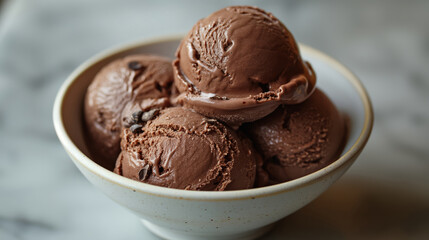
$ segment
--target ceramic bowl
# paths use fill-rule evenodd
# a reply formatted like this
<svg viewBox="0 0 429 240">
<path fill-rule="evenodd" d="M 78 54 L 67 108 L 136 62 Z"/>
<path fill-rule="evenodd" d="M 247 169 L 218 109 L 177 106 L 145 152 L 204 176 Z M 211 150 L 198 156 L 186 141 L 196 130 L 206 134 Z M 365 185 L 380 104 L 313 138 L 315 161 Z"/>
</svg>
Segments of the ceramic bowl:
<svg viewBox="0 0 429 240">
<path fill-rule="evenodd" d="M 144 225 L 154 233 L 166 239 L 249 239 L 258 237 L 267 231 L 274 223 L 301 208 L 316 198 L 341 176 L 354 162 L 364 147 L 370 135 L 373 122 L 373 113 L 368 95 L 358 78 L 339 62 L 319 51 L 304 45 L 300 45 L 303 58 L 312 64 L 318 76 L 317 86 L 327 94 L 338 108 L 350 118 L 350 133 L 344 150 L 340 158 L 330 165 L 316 172 L 292 181 L 267 187 L 244 190 L 217 192 L 189 191 L 159 187 L 131 180 L 116 174 L 98 165 L 90 159 L 85 144 L 82 125 L 83 102 L 86 89 L 97 72 L 110 61 L 131 54 L 141 53 L 162 55 L 172 58 L 179 43 L 179 38 L 169 38 L 128 44 L 102 53 L 85 62 L 73 72 L 60 89 L 56 98 L 53 111 L 54 126 L 59 139 L 70 157 L 78 168 L 88 180 L 108 196 L 140 217 Z"/>
</svg>

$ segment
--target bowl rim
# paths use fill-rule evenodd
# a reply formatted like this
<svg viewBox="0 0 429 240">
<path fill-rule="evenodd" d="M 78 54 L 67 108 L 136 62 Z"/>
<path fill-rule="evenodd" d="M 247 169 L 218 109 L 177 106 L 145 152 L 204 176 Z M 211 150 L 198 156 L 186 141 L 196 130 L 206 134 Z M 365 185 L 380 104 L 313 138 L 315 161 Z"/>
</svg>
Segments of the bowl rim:
<svg viewBox="0 0 429 240">
<path fill-rule="evenodd" d="M 338 61 L 322 52 L 299 42 L 300 52 L 304 51 L 326 63 L 346 78 L 353 86 L 358 93 L 364 108 L 364 124 L 359 136 L 347 152 L 341 155 L 341 157 L 326 167 L 303 177 L 290 181 L 269 186 L 249 189 L 214 192 L 212 191 L 193 191 L 169 188 L 157 186 L 132 180 L 114 173 L 102 167 L 94 162 L 82 152 L 73 142 L 68 135 L 62 120 L 62 113 L 64 98 L 70 86 L 74 83 L 75 79 L 90 67 L 105 58 L 125 51 L 135 49 L 144 46 L 163 42 L 180 41 L 183 35 L 177 35 L 137 41 L 126 44 L 122 44 L 108 49 L 92 57 L 83 63 L 72 72 L 59 89 L 54 102 L 53 111 L 53 122 L 56 133 L 60 141 L 68 154 L 74 158 L 76 164 L 79 164 L 97 176 L 109 182 L 134 191 L 161 197 L 199 201 L 216 201 L 252 199 L 275 195 L 294 190 L 298 188 L 304 187 L 332 174 L 338 169 L 350 161 L 354 160 L 363 148 L 368 140 L 372 130 L 373 122 L 373 110 L 369 96 L 365 88 L 356 76 L 346 67 Z"/>
</svg>

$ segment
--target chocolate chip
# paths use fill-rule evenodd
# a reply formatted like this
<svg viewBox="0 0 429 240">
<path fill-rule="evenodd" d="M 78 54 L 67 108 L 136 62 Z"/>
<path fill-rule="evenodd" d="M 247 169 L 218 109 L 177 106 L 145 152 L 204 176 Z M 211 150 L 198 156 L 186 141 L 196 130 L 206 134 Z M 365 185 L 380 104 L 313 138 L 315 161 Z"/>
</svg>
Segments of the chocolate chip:
<svg viewBox="0 0 429 240">
<path fill-rule="evenodd" d="M 132 119 L 134 122 L 135 123 L 139 123 L 142 115 L 143 113 L 144 112 L 140 110 L 138 111 L 137 111 L 133 113 L 132 114 Z"/>
<path fill-rule="evenodd" d="M 160 111 L 159 109 L 153 109 L 149 111 L 143 113 L 141 117 L 141 121 L 146 122 L 152 119 L 158 115 Z"/>
<path fill-rule="evenodd" d="M 147 165 L 144 166 L 139 172 L 139 180 L 142 181 L 146 180 L 149 176 L 150 174 L 151 166 L 147 164 Z"/>
<path fill-rule="evenodd" d="M 140 63 L 136 61 L 132 61 L 128 63 L 129 70 L 130 69 L 135 71 L 143 69 L 143 65 Z"/>
<path fill-rule="evenodd" d="M 142 127 L 144 127 L 140 124 L 133 124 L 130 128 L 131 132 L 136 133 L 141 133 L 142 131 Z"/>
<path fill-rule="evenodd" d="M 270 91 L 270 87 L 268 83 L 260 83 L 258 84 L 262 91 L 262 92 L 266 92 Z"/>
</svg>

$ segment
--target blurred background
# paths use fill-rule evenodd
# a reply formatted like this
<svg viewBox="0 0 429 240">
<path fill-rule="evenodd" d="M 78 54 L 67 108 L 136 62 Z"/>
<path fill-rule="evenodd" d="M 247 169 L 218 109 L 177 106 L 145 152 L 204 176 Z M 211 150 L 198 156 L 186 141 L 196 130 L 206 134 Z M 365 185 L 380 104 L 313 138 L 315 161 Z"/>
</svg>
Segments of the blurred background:
<svg viewBox="0 0 429 240">
<path fill-rule="evenodd" d="M 362 80 L 372 98 L 375 114 L 374 130 L 365 150 L 348 172 L 323 195 L 306 207 L 283 220 L 265 239 L 429 239 L 429 13 L 429 1 L 370 1 L 199 1 L 75 0 L 71 1 L 45 0 L 0 0 L 0 239 L 158 239 L 142 226 L 136 217 L 109 199 L 87 182 L 67 156 L 55 135 L 51 117 L 54 98 L 60 86 L 69 74 L 86 59 L 107 48 L 128 42 L 186 33 L 196 21 L 221 8 L 230 5 L 255 5 L 273 13 L 288 27 L 298 41 L 314 47 L 343 62 Z"/>
</svg>

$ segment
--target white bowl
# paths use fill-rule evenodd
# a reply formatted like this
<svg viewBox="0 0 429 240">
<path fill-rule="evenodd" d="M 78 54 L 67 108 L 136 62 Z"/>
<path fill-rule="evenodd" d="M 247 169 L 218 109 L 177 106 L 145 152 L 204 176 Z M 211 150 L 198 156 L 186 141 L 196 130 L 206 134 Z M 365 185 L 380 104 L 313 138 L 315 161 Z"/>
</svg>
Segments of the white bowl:
<svg viewBox="0 0 429 240">
<path fill-rule="evenodd" d="M 117 58 L 136 53 L 149 53 L 172 57 L 179 43 L 179 38 L 167 39 L 129 44 L 100 54 L 87 61 L 72 73 L 59 90 L 54 104 L 53 117 L 56 133 L 68 154 L 79 169 L 89 181 L 118 203 L 138 215 L 146 227 L 159 236 L 170 239 L 249 239 L 258 237 L 271 228 L 272 224 L 304 206 L 321 194 L 347 170 L 356 159 L 364 147 L 370 135 L 373 122 L 373 114 L 371 104 L 366 91 L 355 75 L 337 61 L 319 51 L 304 45 L 300 45 L 303 58 L 312 64 L 318 76 L 317 86 L 327 94 L 339 109 L 351 119 L 350 134 L 341 157 L 330 165 L 314 173 L 292 181 L 267 187 L 245 190 L 218 192 L 188 191 L 154 186 L 129 179 L 116 174 L 98 165 L 88 157 L 83 135 L 82 109 L 85 91 L 96 73 L 109 62 Z"/>
</svg>

